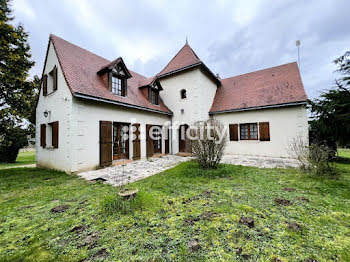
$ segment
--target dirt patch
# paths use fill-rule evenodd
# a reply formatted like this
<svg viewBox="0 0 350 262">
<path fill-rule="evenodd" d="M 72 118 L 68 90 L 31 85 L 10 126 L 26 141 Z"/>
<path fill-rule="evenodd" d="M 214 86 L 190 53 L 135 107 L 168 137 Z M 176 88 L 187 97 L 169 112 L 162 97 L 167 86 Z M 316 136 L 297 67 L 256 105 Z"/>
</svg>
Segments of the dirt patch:
<svg viewBox="0 0 350 262">
<path fill-rule="evenodd" d="M 80 226 L 76 226 L 71 229 L 70 232 L 74 232 L 78 234 L 82 233 L 83 232 L 87 229 L 88 229 L 88 226 L 86 225 L 78 225 Z"/>
<path fill-rule="evenodd" d="M 218 214 L 211 211 L 207 211 L 205 212 L 204 212 L 200 215 L 201 219 L 211 220 L 213 217 L 217 215 Z"/>
<path fill-rule="evenodd" d="M 198 241 L 196 240 L 190 240 L 189 242 L 188 240 L 187 246 L 189 249 L 190 250 L 194 252 L 200 249 L 201 246 L 200 245 Z"/>
<path fill-rule="evenodd" d="M 294 188 L 288 187 L 284 187 L 283 190 L 289 192 L 293 192 L 297 190 Z"/>
<path fill-rule="evenodd" d="M 202 194 L 203 196 L 208 197 L 214 192 L 210 190 L 205 190 Z"/>
<path fill-rule="evenodd" d="M 109 255 L 106 249 L 107 248 L 104 248 L 100 250 L 91 257 L 91 261 L 96 260 L 94 259 L 102 260 L 106 259 L 108 256 Z"/>
<path fill-rule="evenodd" d="M 309 199 L 302 196 L 303 197 L 296 197 L 296 200 L 307 202 L 311 202 L 310 201 Z"/>
<path fill-rule="evenodd" d="M 99 233 L 97 232 L 93 232 L 95 233 L 92 233 L 88 235 L 83 239 L 81 243 L 78 247 L 90 246 L 88 247 L 92 248 L 95 246 L 96 246 L 97 242 L 99 238 Z"/>
<path fill-rule="evenodd" d="M 308 258 L 304 261 L 307 262 L 320 262 L 317 260 L 312 258 Z"/>
<path fill-rule="evenodd" d="M 302 230 L 302 226 L 297 223 L 293 222 L 286 222 L 288 228 L 294 231 L 300 231 Z"/>
<path fill-rule="evenodd" d="M 277 205 L 290 206 L 292 204 L 291 201 L 290 201 L 286 199 L 280 198 L 276 198 L 275 201 L 275 203 L 279 204 Z"/>
<path fill-rule="evenodd" d="M 254 226 L 254 219 L 250 217 L 241 217 L 239 221 L 240 224 L 246 225 L 250 228 L 253 228 Z"/>
<path fill-rule="evenodd" d="M 198 217 L 188 217 L 188 218 L 184 220 L 184 225 L 191 226 L 193 226 L 195 223 L 196 222 L 200 221 L 200 218 Z"/>
<path fill-rule="evenodd" d="M 51 209 L 51 212 L 54 213 L 61 213 L 66 211 L 69 207 L 68 205 L 60 205 L 58 206 L 57 206 Z"/>
</svg>

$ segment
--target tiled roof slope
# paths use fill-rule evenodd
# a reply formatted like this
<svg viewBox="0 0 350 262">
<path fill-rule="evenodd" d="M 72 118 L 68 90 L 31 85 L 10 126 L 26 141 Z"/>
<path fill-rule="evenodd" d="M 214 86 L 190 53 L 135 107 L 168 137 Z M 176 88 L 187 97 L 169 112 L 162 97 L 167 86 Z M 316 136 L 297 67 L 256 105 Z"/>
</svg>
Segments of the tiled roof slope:
<svg viewBox="0 0 350 262">
<path fill-rule="evenodd" d="M 161 100 L 159 106 L 151 104 L 138 88 L 139 82 L 145 81 L 147 78 L 130 70 L 132 77 L 128 79 L 127 84 L 128 82 L 127 96 L 125 97 L 115 95 L 109 92 L 107 85 L 97 73 L 101 68 L 111 63 L 112 62 L 64 40 L 54 35 L 50 35 L 50 39 L 53 44 L 66 81 L 73 95 L 81 94 L 106 100 L 113 101 L 142 108 L 154 110 L 165 113 L 172 113 Z"/>
<path fill-rule="evenodd" d="M 192 65 L 201 63 L 201 61 L 189 45 L 186 43 L 183 47 L 174 57 L 165 67 L 162 71 L 157 74 L 158 76 L 170 73 L 174 71 L 176 71 L 180 69 L 185 68 Z"/>
<path fill-rule="evenodd" d="M 224 79 L 222 79 L 222 86 L 218 88 L 210 112 L 211 113 L 226 111 L 242 110 L 252 108 L 287 104 L 307 101 L 307 96 L 304 89 L 297 63 L 291 63 L 266 69 L 237 76 Z"/>
</svg>

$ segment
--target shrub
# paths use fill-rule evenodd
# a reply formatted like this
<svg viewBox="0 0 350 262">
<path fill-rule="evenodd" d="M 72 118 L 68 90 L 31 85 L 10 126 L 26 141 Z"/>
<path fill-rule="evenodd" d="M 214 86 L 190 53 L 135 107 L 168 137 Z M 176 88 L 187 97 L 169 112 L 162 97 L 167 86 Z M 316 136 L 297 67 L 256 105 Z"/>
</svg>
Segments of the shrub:
<svg viewBox="0 0 350 262">
<path fill-rule="evenodd" d="M 313 173 L 318 175 L 327 174 L 333 175 L 337 173 L 335 167 L 333 160 L 330 156 L 333 155 L 333 150 L 327 146 L 325 145 L 316 144 L 312 144 L 309 148 L 308 158 L 309 166 L 309 170 Z"/>
<path fill-rule="evenodd" d="M 318 143 L 314 143 L 308 146 L 307 139 L 304 139 L 301 135 L 297 135 L 291 142 L 288 147 L 287 150 L 290 155 L 298 160 L 300 164 L 299 166 L 302 171 L 318 175 L 327 174 L 333 175 L 337 173 L 333 161 L 332 156 L 334 155 L 334 151 L 329 147 L 325 145 Z"/>
<path fill-rule="evenodd" d="M 216 167 L 222 158 L 226 144 L 227 140 L 227 133 L 225 129 L 223 124 L 219 121 L 214 119 L 210 119 L 204 122 L 196 122 L 189 130 L 189 134 L 190 136 L 187 140 L 186 145 L 189 145 L 192 152 L 192 155 L 200 165 L 203 168 L 212 168 Z"/>
</svg>

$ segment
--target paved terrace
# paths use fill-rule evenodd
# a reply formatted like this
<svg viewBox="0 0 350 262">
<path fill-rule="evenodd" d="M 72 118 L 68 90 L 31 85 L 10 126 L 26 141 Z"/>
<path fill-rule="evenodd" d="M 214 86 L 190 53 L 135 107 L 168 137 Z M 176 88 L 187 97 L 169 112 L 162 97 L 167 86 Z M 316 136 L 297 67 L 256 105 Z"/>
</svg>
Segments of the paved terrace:
<svg viewBox="0 0 350 262">
<path fill-rule="evenodd" d="M 101 179 L 113 185 L 117 186 L 127 184 L 131 182 L 137 181 L 161 172 L 165 170 L 173 167 L 182 162 L 190 160 L 190 157 L 182 157 L 174 155 L 166 155 L 166 156 L 155 158 L 150 158 L 147 160 L 140 160 L 126 163 L 124 166 L 120 165 L 109 167 L 103 169 L 84 172 L 77 174 L 87 180 L 92 180 Z M 296 160 L 291 159 L 266 157 L 250 156 L 225 155 L 221 162 L 230 164 L 266 168 L 277 168 L 296 167 L 298 163 Z M 124 174 L 122 173 L 124 168 Z"/>
</svg>

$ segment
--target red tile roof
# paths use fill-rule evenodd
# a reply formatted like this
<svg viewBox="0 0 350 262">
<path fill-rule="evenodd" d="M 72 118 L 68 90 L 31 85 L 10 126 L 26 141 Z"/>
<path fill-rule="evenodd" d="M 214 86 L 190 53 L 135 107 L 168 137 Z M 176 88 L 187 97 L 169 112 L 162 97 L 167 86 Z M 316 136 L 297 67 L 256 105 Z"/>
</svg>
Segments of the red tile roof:
<svg viewBox="0 0 350 262">
<path fill-rule="evenodd" d="M 292 63 L 261 70 L 233 77 L 222 79 L 222 85 L 217 90 L 210 112 L 213 113 L 223 111 L 233 111 L 259 107 L 274 106 L 307 101 L 307 96 L 304 89 L 297 63 Z"/>
<path fill-rule="evenodd" d="M 201 61 L 189 45 L 186 43 L 182 48 L 165 67 L 162 71 L 157 74 L 158 76 L 161 75 L 167 74 L 177 70 L 182 69 L 195 64 L 199 64 L 202 62 Z"/>
<path fill-rule="evenodd" d="M 161 100 L 159 106 L 151 104 L 138 87 L 139 83 L 147 79 L 147 78 L 130 70 L 132 77 L 128 79 L 127 84 L 128 84 L 127 95 L 126 97 L 118 96 L 111 93 L 108 89 L 108 87 L 101 76 L 97 74 L 99 70 L 112 62 L 64 40 L 54 35 L 50 35 L 50 39 L 53 44 L 61 67 L 68 86 L 71 90 L 72 94 L 76 96 L 80 94 L 105 100 L 138 107 L 145 109 L 149 109 L 165 113 L 172 113 Z"/>
</svg>

